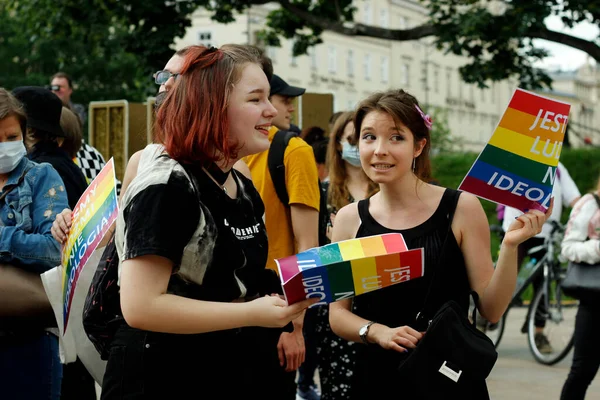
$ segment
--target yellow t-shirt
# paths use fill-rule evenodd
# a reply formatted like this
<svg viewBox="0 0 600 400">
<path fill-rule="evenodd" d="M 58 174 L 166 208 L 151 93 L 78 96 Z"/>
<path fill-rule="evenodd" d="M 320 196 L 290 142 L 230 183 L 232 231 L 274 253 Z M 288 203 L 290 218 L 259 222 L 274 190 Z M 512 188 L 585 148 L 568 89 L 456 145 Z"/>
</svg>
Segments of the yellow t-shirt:
<svg viewBox="0 0 600 400">
<path fill-rule="evenodd" d="M 268 150 L 261 153 L 248 156 L 243 159 L 250 169 L 253 182 L 265 205 L 265 222 L 268 238 L 269 247 L 268 252 L 267 268 L 277 271 L 275 259 L 297 254 L 297 248 L 294 238 L 289 207 L 285 207 L 278 198 L 268 167 Z M 318 183 L 318 174 L 313 150 L 303 139 L 297 138 L 291 138 L 284 154 L 284 160 L 287 192 L 289 196 L 289 205 L 296 204 L 302 204 L 319 210 L 320 198 L 320 189 Z M 272 127 L 269 132 L 269 141 L 272 141 L 275 134 L 279 129 Z"/>
</svg>

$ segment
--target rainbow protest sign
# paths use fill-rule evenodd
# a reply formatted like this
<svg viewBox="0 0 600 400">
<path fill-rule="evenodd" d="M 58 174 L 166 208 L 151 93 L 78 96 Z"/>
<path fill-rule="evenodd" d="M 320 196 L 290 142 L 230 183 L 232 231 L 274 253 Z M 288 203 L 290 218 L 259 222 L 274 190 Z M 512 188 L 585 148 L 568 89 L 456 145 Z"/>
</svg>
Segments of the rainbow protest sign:
<svg viewBox="0 0 600 400">
<path fill-rule="evenodd" d="M 472 193 L 482 198 L 516 208 L 522 211 L 530 209 L 546 210 L 549 205 L 570 109 L 569 104 L 541 96 L 518 88 L 514 94 L 498 126 L 459 187 L 459 189 Z"/>
<path fill-rule="evenodd" d="M 423 248 L 408 250 L 402 234 L 393 233 L 360 238 L 335 243 L 307 250 L 296 255 L 275 260 L 278 266 L 279 274 L 288 304 L 293 304 L 306 298 L 317 297 L 320 301 L 314 305 L 324 304 L 348 298 L 420 277 L 424 275 L 424 263 Z"/>
<path fill-rule="evenodd" d="M 64 325 L 63 332 L 66 331 L 72 301 L 78 279 L 81 271 L 85 266 L 88 259 L 103 238 L 109 228 L 116 219 L 118 212 L 114 163 L 112 157 L 102 170 L 90 184 L 74 208 L 72 215 L 72 224 L 66 244 L 63 248 L 61 265 L 63 269 L 63 315 Z"/>
</svg>

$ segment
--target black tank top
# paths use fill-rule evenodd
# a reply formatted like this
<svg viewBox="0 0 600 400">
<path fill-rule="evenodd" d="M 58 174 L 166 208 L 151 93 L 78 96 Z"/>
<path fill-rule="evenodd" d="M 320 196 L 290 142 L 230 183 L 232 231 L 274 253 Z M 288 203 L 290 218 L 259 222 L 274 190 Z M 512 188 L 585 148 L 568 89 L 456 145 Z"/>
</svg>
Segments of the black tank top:
<svg viewBox="0 0 600 400">
<path fill-rule="evenodd" d="M 388 229 L 377 222 L 369 212 L 369 199 L 359 201 L 358 209 L 361 222 L 356 237 L 362 237 L 388 233 L 401 233 L 409 249 L 424 247 L 425 267 L 424 277 L 358 296 L 354 300 L 355 312 L 362 317 L 393 327 L 405 325 L 414 326 L 416 314 L 421 310 L 434 270 L 439 267 L 436 278 L 437 282 L 445 282 L 437 287 L 441 289 L 432 292 L 430 301 L 436 311 L 445 302 L 452 299 L 464 307 L 468 306 L 469 285 L 463 255 L 449 226 L 448 215 L 456 206 L 460 192 L 450 189 L 446 189 L 434 214 L 426 221 L 415 227 L 402 230 Z M 449 234 L 445 249 L 441 249 L 448 232 Z"/>
<path fill-rule="evenodd" d="M 409 249 L 424 247 L 425 273 L 423 277 L 354 297 L 353 308 L 354 313 L 370 321 L 374 321 L 392 327 L 408 325 L 420 331 L 426 330 L 424 326 L 416 324 L 416 315 L 422 309 L 434 269 L 440 268 L 436 273 L 437 290 L 432 291 L 429 301 L 431 309 L 436 310 L 448 300 L 455 300 L 467 313 L 469 302 L 469 284 L 463 256 L 459 246 L 449 227 L 449 214 L 455 209 L 460 192 L 452 189 L 446 189 L 435 212 L 427 221 L 413 228 L 401 230 L 388 229 L 377 222 L 369 212 L 369 199 L 359 201 L 358 210 L 361 222 L 356 237 L 362 237 L 388 233 L 401 233 Z M 372 389 L 378 386 L 374 381 L 380 382 L 384 389 L 389 389 L 391 383 L 397 384 L 399 377 L 395 371 L 405 354 L 383 349 L 377 345 L 359 347 L 357 365 L 354 377 L 352 399 L 362 399 L 365 394 L 373 395 Z M 448 238 L 444 247 L 444 241 L 448 233 Z"/>
</svg>

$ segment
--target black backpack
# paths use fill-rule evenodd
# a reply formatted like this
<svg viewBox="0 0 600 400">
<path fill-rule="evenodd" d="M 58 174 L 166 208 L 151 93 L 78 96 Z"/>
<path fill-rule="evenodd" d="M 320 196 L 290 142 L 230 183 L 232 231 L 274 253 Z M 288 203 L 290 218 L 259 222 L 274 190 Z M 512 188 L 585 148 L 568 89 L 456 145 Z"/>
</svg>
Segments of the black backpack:
<svg viewBox="0 0 600 400">
<path fill-rule="evenodd" d="M 119 259 L 114 239 L 114 232 L 104 250 L 91 283 L 84 305 L 82 319 L 84 330 L 103 360 L 108 359 L 111 342 L 118 328 L 123 323 L 123 318 L 120 303 L 120 298 L 118 282 L 118 271 Z"/>
<path fill-rule="evenodd" d="M 285 207 L 289 207 L 289 198 L 285 182 L 285 172 L 284 157 L 285 151 L 291 139 L 298 136 L 297 132 L 279 130 L 275 135 L 270 146 L 268 157 L 268 166 L 273 183 L 278 197 Z M 327 210 L 327 188 L 317 179 L 320 192 L 319 221 L 319 247 L 331 243 L 326 235 L 329 218 L 329 214 Z"/>
</svg>

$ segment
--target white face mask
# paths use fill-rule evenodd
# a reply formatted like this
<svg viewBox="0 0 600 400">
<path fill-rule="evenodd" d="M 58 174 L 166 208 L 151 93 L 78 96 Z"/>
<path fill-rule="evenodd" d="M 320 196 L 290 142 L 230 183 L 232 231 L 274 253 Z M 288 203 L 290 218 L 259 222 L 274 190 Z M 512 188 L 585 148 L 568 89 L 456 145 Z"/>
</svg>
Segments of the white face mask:
<svg viewBox="0 0 600 400">
<path fill-rule="evenodd" d="M 0 173 L 6 174 L 10 172 L 16 168 L 16 167 L 26 154 L 26 149 L 22 140 L 18 141 L 2 142 L 0 144 Z"/>
</svg>

